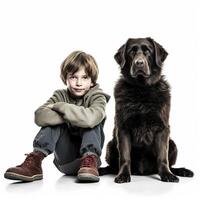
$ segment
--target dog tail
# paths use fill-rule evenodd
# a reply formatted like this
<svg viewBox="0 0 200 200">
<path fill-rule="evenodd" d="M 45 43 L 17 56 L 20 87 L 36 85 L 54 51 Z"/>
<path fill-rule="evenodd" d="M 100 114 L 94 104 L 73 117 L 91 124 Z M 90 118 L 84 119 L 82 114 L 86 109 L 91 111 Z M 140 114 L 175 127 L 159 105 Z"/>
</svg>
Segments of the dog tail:
<svg viewBox="0 0 200 200">
<path fill-rule="evenodd" d="M 173 168 L 171 167 L 170 169 L 173 174 L 178 176 L 187 177 L 193 177 L 194 175 L 194 174 L 191 170 L 184 168 Z"/>
<path fill-rule="evenodd" d="M 114 174 L 114 172 L 110 166 L 105 166 L 107 167 L 101 167 L 98 169 L 100 177 L 101 176 L 109 174 Z"/>
</svg>

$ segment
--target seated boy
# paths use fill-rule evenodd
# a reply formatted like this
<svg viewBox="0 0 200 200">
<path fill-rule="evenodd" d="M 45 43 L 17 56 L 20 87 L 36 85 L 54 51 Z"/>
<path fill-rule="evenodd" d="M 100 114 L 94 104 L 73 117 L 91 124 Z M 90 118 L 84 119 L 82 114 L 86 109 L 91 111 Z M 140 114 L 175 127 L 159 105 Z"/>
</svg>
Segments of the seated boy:
<svg viewBox="0 0 200 200">
<path fill-rule="evenodd" d="M 35 111 L 35 122 L 37 125 L 42 127 L 36 136 L 33 142 L 33 152 L 29 153 L 24 162 L 20 165 L 10 168 L 5 172 L 4 177 L 8 179 L 26 181 L 32 181 L 39 180 L 43 178 L 41 163 L 45 157 L 52 153 L 55 155 L 54 162 L 55 165 L 62 173 L 70 175 L 77 175 L 78 180 L 84 182 L 98 182 L 99 180 L 98 168 L 101 164 L 100 157 L 104 142 L 104 136 L 103 127 L 105 120 L 105 107 L 110 97 L 102 91 L 97 83 L 96 83 L 98 75 L 98 67 L 93 57 L 90 55 L 80 51 L 75 51 L 68 56 L 63 62 L 61 66 L 61 80 L 67 85 L 67 89 L 60 90 L 56 90 L 51 98 L 43 105 Z"/>
</svg>

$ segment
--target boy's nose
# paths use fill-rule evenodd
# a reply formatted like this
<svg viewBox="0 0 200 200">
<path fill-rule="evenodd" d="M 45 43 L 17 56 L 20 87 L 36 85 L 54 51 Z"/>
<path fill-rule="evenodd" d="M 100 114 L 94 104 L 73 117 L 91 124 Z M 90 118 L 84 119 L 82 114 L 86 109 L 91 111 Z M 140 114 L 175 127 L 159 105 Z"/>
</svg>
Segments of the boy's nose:
<svg viewBox="0 0 200 200">
<path fill-rule="evenodd" d="M 76 85 L 80 86 L 81 84 L 82 86 L 82 80 L 81 79 L 77 79 Z"/>
</svg>

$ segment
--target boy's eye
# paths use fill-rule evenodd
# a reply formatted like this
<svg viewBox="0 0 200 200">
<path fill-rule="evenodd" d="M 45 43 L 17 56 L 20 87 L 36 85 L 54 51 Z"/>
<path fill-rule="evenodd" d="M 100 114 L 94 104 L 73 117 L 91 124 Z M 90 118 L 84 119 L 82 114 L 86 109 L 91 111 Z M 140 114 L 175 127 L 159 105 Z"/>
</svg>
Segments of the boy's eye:
<svg viewBox="0 0 200 200">
<path fill-rule="evenodd" d="M 88 76 L 85 76 L 82 78 L 87 79 L 88 79 Z"/>
<path fill-rule="evenodd" d="M 75 79 L 76 77 L 75 76 L 71 76 L 70 79 Z"/>
</svg>

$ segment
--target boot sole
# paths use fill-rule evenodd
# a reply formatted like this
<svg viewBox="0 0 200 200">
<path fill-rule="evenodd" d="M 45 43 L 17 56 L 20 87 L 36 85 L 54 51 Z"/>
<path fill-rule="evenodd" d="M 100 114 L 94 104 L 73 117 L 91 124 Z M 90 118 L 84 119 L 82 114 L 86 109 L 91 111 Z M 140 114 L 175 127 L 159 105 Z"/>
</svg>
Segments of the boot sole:
<svg viewBox="0 0 200 200">
<path fill-rule="evenodd" d="M 18 180 L 26 182 L 30 182 L 43 179 L 43 175 L 42 174 L 38 174 L 30 177 L 31 176 L 26 176 L 11 172 L 7 172 L 4 174 L 4 178 L 12 180 Z"/>
<path fill-rule="evenodd" d="M 77 178 L 79 182 L 99 182 L 100 178 L 97 176 L 87 173 L 82 173 L 84 174 L 78 174 Z"/>
</svg>

